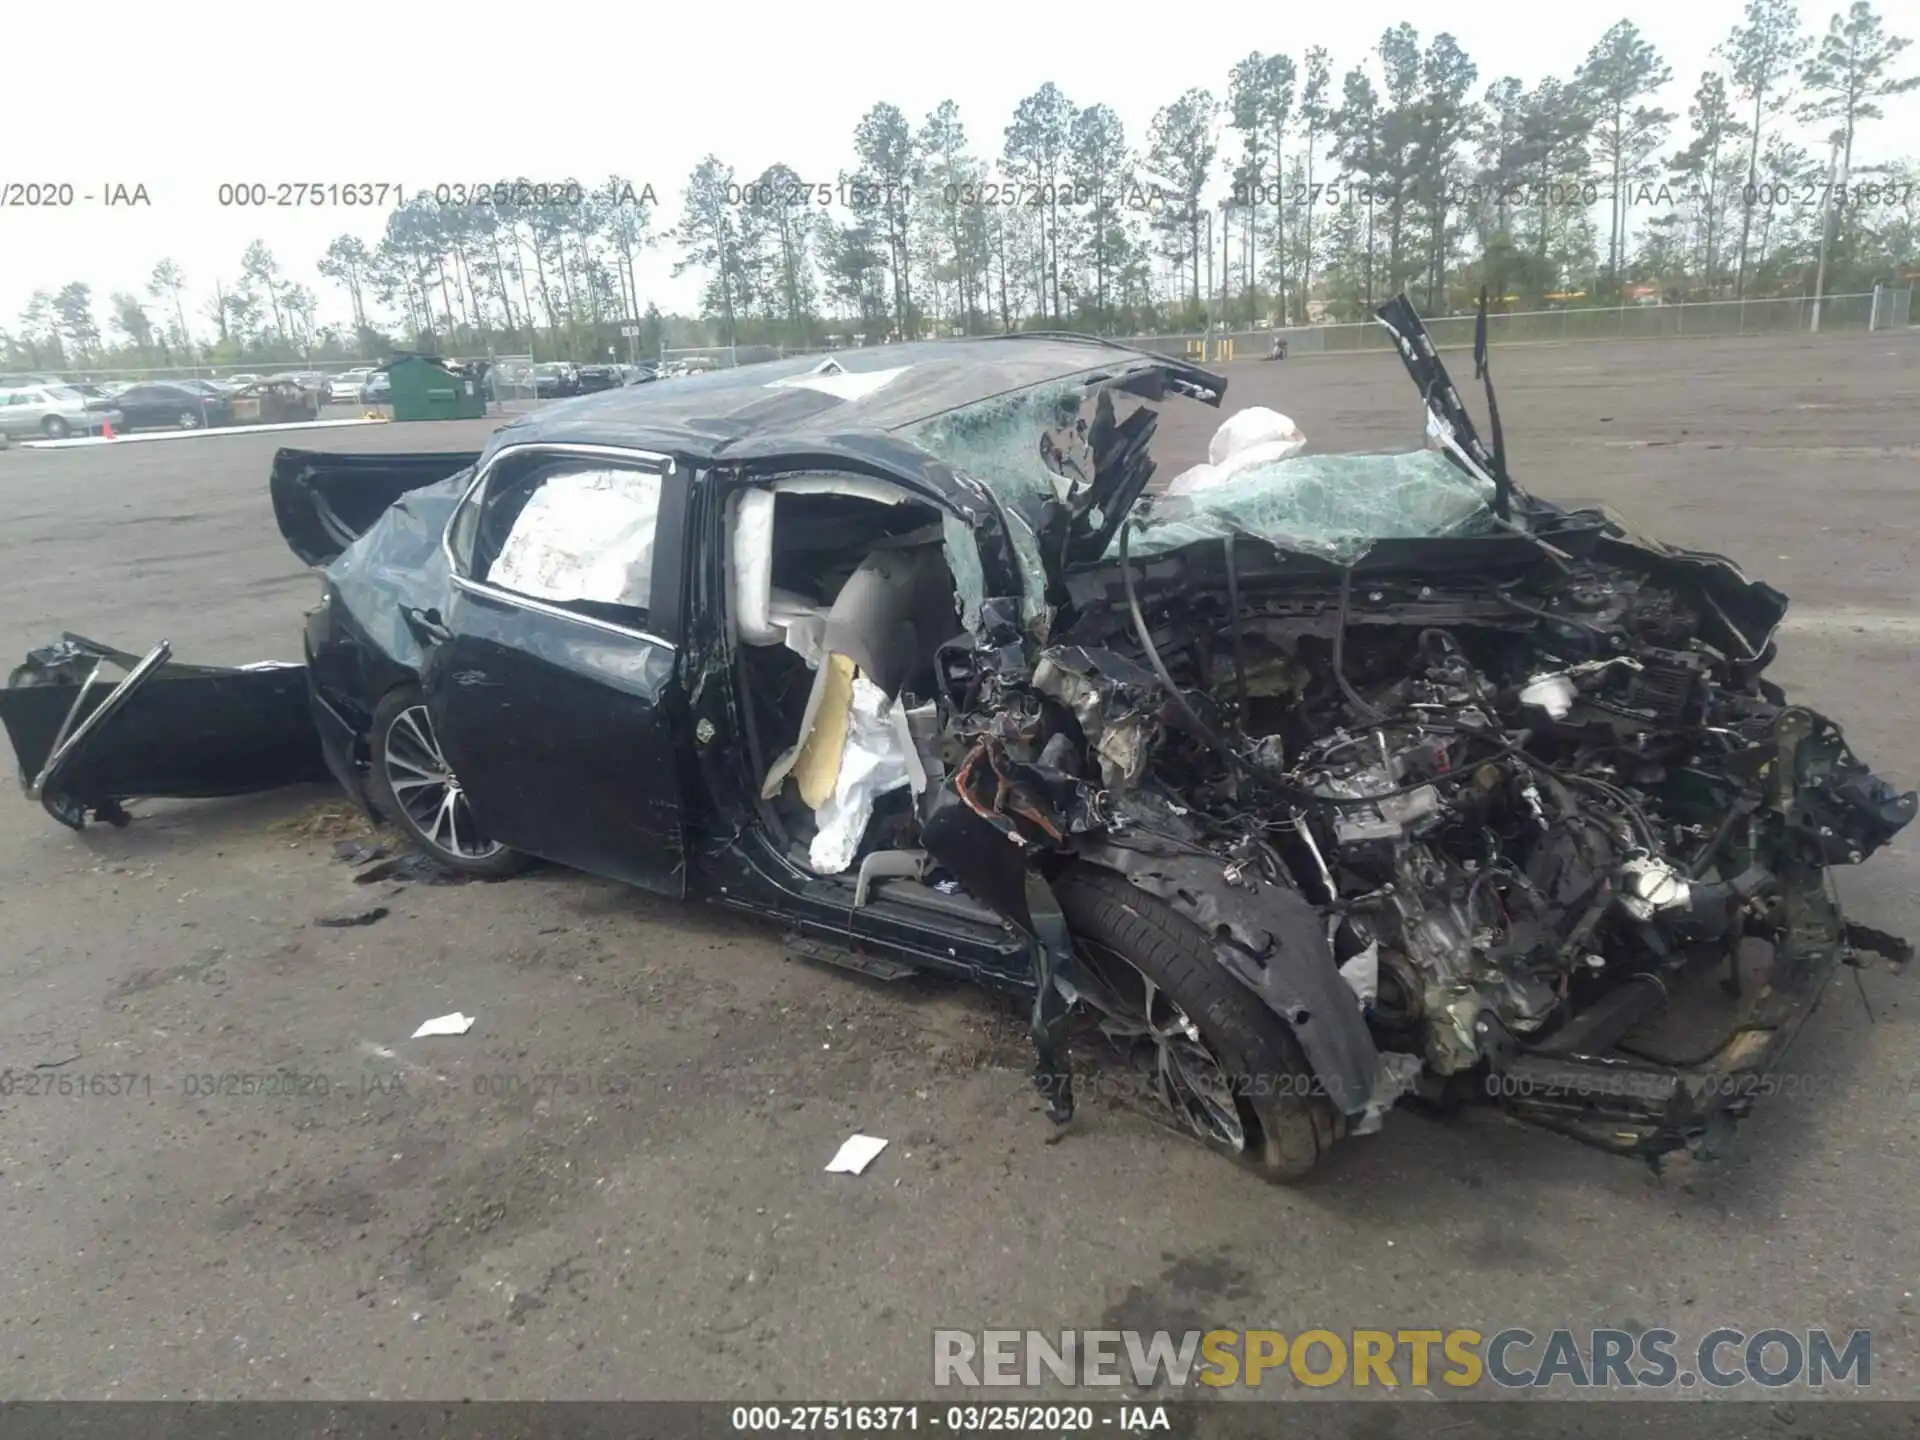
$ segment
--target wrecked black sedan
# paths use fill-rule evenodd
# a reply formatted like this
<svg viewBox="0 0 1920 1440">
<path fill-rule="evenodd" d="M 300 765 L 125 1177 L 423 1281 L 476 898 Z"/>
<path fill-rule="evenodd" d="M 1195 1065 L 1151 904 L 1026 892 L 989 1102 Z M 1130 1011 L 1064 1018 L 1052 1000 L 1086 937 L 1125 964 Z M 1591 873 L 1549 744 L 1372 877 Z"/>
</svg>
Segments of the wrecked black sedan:
<svg viewBox="0 0 1920 1440">
<path fill-rule="evenodd" d="M 1836 727 L 1763 679 L 1787 601 L 1722 559 L 1640 539 L 1610 514 L 1551 506 L 1511 483 L 1498 430 L 1483 444 L 1417 317 L 1402 299 L 1380 311 L 1425 402 L 1426 446 L 1400 454 L 1311 456 L 1285 417 L 1246 411 L 1223 424 L 1208 463 L 1150 497 L 1157 405 L 1222 405 L 1227 381 L 1190 363 L 1080 337 L 1040 335 L 894 346 L 748 368 L 570 401 L 511 423 L 480 454 L 342 455 L 282 450 L 270 487 L 282 534 L 325 581 L 306 628 L 305 686 L 324 764 L 352 794 L 448 867 L 499 878 L 538 858 L 777 920 L 805 953 L 871 973 L 946 972 L 1032 996 L 1038 1084 L 1055 1122 L 1073 1114 L 1069 1020 L 1085 1015 L 1177 1125 L 1273 1178 L 1294 1178 L 1409 1094 L 1441 1106 L 1471 1097 L 1619 1153 L 1709 1152 L 1856 944 L 1897 945 L 1843 920 L 1829 867 L 1863 861 L 1912 819 L 1915 807 L 1853 757 Z M 50 752 L 67 767 L 43 798 L 70 823 L 116 803 L 131 781 L 91 779 L 64 730 L 22 761 L 47 791 Z M 90 662 L 75 648 L 29 676 L 37 689 Z M 276 670 L 240 682 L 258 707 L 288 684 Z"/>
</svg>

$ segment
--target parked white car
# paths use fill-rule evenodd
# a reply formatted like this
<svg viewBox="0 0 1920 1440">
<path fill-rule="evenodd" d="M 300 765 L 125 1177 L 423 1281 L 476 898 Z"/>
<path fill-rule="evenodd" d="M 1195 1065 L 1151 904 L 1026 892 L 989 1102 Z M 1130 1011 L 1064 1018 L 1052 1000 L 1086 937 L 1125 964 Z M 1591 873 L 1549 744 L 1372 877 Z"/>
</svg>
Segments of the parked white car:
<svg viewBox="0 0 1920 1440">
<path fill-rule="evenodd" d="M 94 403 L 105 406 L 107 402 L 92 402 L 80 392 L 64 386 L 49 385 L 24 387 L 0 392 L 0 430 L 11 437 L 60 439 L 75 433 L 91 434 L 106 423 L 119 424 L 121 414 L 112 408 L 93 408 Z"/>
<path fill-rule="evenodd" d="M 371 367 L 362 367 L 331 376 L 331 398 L 334 402 L 355 403 L 360 399 L 361 392 L 372 372 Z"/>
</svg>

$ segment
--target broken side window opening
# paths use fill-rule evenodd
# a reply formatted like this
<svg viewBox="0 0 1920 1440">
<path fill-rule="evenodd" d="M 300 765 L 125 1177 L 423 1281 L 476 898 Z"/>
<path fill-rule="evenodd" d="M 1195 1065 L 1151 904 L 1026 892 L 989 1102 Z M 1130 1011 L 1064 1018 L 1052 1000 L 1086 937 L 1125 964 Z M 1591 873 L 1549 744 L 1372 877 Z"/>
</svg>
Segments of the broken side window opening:
<svg viewBox="0 0 1920 1440">
<path fill-rule="evenodd" d="M 651 591 L 653 545 L 660 501 L 661 477 L 644 471 L 581 468 L 551 472 L 527 497 L 482 578 L 499 587 L 537 599 L 598 602 L 646 611 Z"/>
<path fill-rule="evenodd" d="M 888 482 L 853 475 L 793 475 L 733 496 L 729 524 L 729 580 L 741 691 L 748 714 L 753 779 L 795 858 L 818 874 L 844 874 L 868 848 L 909 848 L 918 835 L 914 801 L 927 790 L 935 727 L 933 654 L 965 630 L 960 591 L 949 556 L 955 549 L 980 564 L 970 535 L 955 536 L 942 513 Z"/>
</svg>

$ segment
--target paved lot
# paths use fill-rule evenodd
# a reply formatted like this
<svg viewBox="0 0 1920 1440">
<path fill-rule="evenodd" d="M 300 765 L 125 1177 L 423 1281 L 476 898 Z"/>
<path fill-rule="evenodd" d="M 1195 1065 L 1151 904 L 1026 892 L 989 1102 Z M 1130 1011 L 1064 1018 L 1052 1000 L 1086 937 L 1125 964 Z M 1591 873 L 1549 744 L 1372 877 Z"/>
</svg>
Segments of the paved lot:
<svg viewBox="0 0 1920 1440">
<path fill-rule="evenodd" d="M 879 985 L 783 960 L 770 933 L 577 876 L 544 871 L 495 887 L 356 886 L 317 821 L 331 797 L 318 790 L 236 802 L 142 806 L 132 829 L 71 835 L 16 798 L 0 808 L 0 1067 L 143 1076 L 134 1095 L 0 1096 L 0 1365 L 11 1397 L 908 1397 L 928 1395 L 934 1326 L 1467 1325 L 1873 1326 L 1877 1388 L 1917 1395 L 1913 1196 L 1920 1191 L 1920 1030 L 1912 980 L 1877 967 L 1831 991 L 1794 1060 L 1822 1094 L 1775 1098 L 1750 1121 L 1734 1160 L 1665 1177 L 1487 1117 L 1448 1123 L 1398 1113 L 1302 1190 L 1275 1190 L 1098 1099 L 1057 1145 L 1033 1105 L 1019 1024 L 995 1003 L 942 984 Z M 1778 677 L 1840 718 L 1860 751 L 1903 786 L 1920 780 L 1915 657 L 1920 464 L 1920 342 L 1858 337 L 1513 350 L 1497 357 L 1515 474 L 1544 495 L 1610 500 L 1659 535 L 1735 556 L 1796 600 Z M 0 660 L 70 629 L 138 651 L 166 635 L 186 661 L 296 658 L 300 615 L 317 588 L 280 543 L 265 496 L 271 436 L 0 456 Z M 1376 356 L 1234 366 L 1234 401 L 1280 407 L 1323 449 L 1417 445 L 1418 408 L 1397 361 Z M 1858 919 L 1920 934 L 1914 835 L 1842 883 Z M 309 443 L 356 450 L 460 448 L 491 428 L 465 424 L 321 432 Z M 284 1071 L 327 1078 L 325 1096 L 192 1095 L 189 1076 Z M 834 1147 L 856 1128 L 893 1142 L 863 1178 L 822 1175 Z M 1201 456 L 1208 417 L 1168 416 L 1167 474 Z M 406 1042 L 418 1021 L 459 1008 L 480 1019 L 465 1038 Z M 369 928 L 315 929 L 314 920 L 379 904 L 392 914 Z"/>
</svg>

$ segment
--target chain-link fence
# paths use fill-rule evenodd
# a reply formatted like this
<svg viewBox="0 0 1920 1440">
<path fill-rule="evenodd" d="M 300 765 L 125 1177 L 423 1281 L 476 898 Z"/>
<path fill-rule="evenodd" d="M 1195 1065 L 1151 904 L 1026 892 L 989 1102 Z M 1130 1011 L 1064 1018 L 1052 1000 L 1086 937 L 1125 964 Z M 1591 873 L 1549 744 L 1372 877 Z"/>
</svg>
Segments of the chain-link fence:
<svg viewBox="0 0 1920 1440">
<path fill-rule="evenodd" d="M 1568 308 L 1489 315 L 1489 337 L 1495 344 L 1566 343 L 1587 340 L 1645 339 L 1894 330 L 1911 326 L 1911 287 L 1880 286 L 1870 293 L 1801 297 Z M 1136 348 L 1209 362 L 1256 359 L 1272 354 L 1276 340 L 1284 340 L 1288 356 L 1383 350 L 1392 347 L 1391 336 L 1375 322 L 1356 322 L 1117 337 Z M 44 370 L 35 375 L 85 382 L 132 381 L 195 377 L 230 381 L 293 372 L 340 374 L 353 367 L 337 360 L 310 364 L 281 363 L 231 366 L 171 366 Z M 663 348 L 658 360 L 669 373 L 696 373 L 798 355 L 832 353 L 833 347 L 737 345 Z M 531 355 L 494 356 L 502 400 L 533 400 Z M 1471 345 L 1476 317 L 1471 314 L 1425 318 L 1436 343 L 1449 349 Z"/>
<path fill-rule="evenodd" d="M 1869 330 L 1880 331 L 1904 328 L 1911 324 L 1912 287 L 1896 288 L 1878 284 L 1873 293 Z"/>
<path fill-rule="evenodd" d="M 523 355 L 505 355 L 490 357 L 487 375 L 489 397 L 500 405 L 526 405 L 537 399 L 535 375 L 535 363 L 531 354 Z"/>
<path fill-rule="evenodd" d="M 161 365 L 142 367 L 53 368 L 20 372 L 48 378 L 86 383 L 123 382 L 133 383 L 185 379 L 205 379 L 233 383 L 286 375 L 322 375 L 331 378 L 345 373 L 370 369 L 374 362 L 350 363 L 335 360 L 308 364 L 284 363 L 264 363 L 249 365 Z"/>
<path fill-rule="evenodd" d="M 1804 297 L 1576 308 L 1489 314 L 1488 333 L 1490 344 L 1546 344 L 1593 340 L 1650 339 L 1804 333 L 1813 329 L 1816 306 L 1819 331 L 1866 331 L 1904 325 L 1910 310 L 1910 290 L 1892 291 L 1885 287 L 1874 293 Z M 1392 336 L 1378 323 L 1367 322 L 1129 337 L 1123 342 L 1144 350 L 1208 361 L 1259 359 L 1271 354 L 1276 340 L 1284 340 L 1288 356 L 1392 349 Z M 1471 347 L 1477 319 L 1471 314 L 1424 318 L 1434 342 L 1445 349 Z"/>
</svg>

